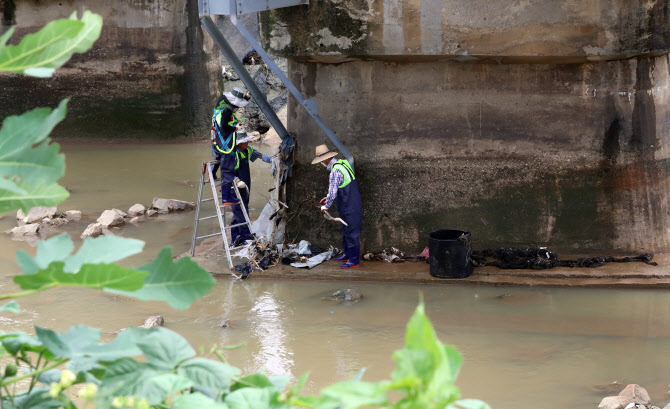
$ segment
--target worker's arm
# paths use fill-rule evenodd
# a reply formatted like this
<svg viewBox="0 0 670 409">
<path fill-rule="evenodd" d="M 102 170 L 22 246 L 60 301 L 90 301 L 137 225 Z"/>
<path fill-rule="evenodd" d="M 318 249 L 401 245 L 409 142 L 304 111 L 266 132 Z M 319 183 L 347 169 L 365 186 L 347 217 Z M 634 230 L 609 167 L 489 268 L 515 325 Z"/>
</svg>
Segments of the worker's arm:
<svg viewBox="0 0 670 409">
<path fill-rule="evenodd" d="M 331 207 L 337 195 L 338 187 L 343 183 L 344 177 L 339 170 L 332 170 L 329 177 L 329 185 L 328 194 L 324 206 L 327 209 Z"/>
<path fill-rule="evenodd" d="M 262 161 L 267 163 L 271 163 L 272 156 L 262 153 L 252 148 L 252 151 L 250 159 L 253 162 L 259 158 L 261 158 Z"/>
</svg>

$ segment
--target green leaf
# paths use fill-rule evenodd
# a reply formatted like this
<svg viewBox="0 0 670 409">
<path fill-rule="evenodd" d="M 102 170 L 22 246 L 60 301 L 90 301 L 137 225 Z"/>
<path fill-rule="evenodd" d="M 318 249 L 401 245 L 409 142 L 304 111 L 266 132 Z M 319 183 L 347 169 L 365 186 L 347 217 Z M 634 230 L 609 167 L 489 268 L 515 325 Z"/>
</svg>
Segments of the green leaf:
<svg viewBox="0 0 670 409">
<path fill-rule="evenodd" d="M 96 265 L 88 264 L 82 266 L 79 272 L 75 274 L 64 272 L 64 262 L 52 262 L 47 269 L 39 270 L 36 274 L 15 276 L 13 281 L 25 290 L 40 290 L 60 286 L 76 286 L 97 289 L 107 289 L 134 291 L 142 287 L 144 279 L 148 274 L 140 271 L 124 268 L 114 264 L 100 264 Z"/>
<path fill-rule="evenodd" d="M 231 387 L 231 391 L 235 391 L 239 389 L 250 387 L 259 388 L 275 388 L 275 386 L 269 378 L 262 372 L 259 372 L 254 374 L 244 376 L 240 378 Z"/>
<path fill-rule="evenodd" d="M 11 301 L 6 304 L 0 307 L 0 312 L 8 312 L 19 313 L 20 309 L 18 303 L 15 301 Z"/>
<path fill-rule="evenodd" d="M 465 399 L 456 401 L 453 405 L 450 405 L 447 409 L 491 409 L 489 405 L 482 401 L 474 399 Z"/>
<path fill-rule="evenodd" d="M 69 194 L 63 187 L 56 184 L 47 185 L 43 183 L 35 185 L 31 185 L 24 183 L 19 183 L 16 185 L 26 193 L 17 193 L 4 189 L 0 188 L 0 214 L 11 212 L 20 209 L 27 209 L 38 206 L 49 206 L 56 205 L 68 198 Z"/>
<path fill-rule="evenodd" d="M 206 388 L 220 391 L 226 393 L 229 391 L 232 377 L 239 375 L 241 371 L 239 369 L 224 363 L 203 358 L 193 358 L 180 365 L 178 369 L 178 373 L 188 377 L 195 385 Z"/>
<path fill-rule="evenodd" d="M 462 358 L 456 349 L 452 346 L 442 344 L 438 339 L 432 325 L 426 315 L 423 303 L 420 303 L 407 326 L 405 348 L 394 353 L 393 358 L 396 362 L 396 367 L 392 375 L 392 382 L 387 389 L 403 391 L 414 398 L 414 405 L 430 407 L 444 407 L 458 399 L 460 393 L 454 383 L 462 362 Z"/>
<path fill-rule="evenodd" d="M 326 407 L 333 407 L 332 404 L 341 409 L 353 409 L 370 406 L 381 406 L 386 405 L 388 399 L 385 391 L 384 384 L 359 381 L 346 381 L 332 385 L 321 390 L 320 396 Z"/>
<path fill-rule="evenodd" d="M 42 409 L 59 408 L 64 406 L 63 402 L 57 399 L 51 398 L 49 395 L 49 388 L 35 388 L 29 393 L 16 396 L 13 404 L 7 401 L 3 401 L 3 408 L 28 409 Z"/>
<path fill-rule="evenodd" d="M 59 382 L 60 380 L 61 374 L 61 370 L 57 369 L 52 369 L 45 372 L 44 372 L 38 376 L 38 381 L 44 384 L 49 385 L 54 382 Z"/>
<path fill-rule="evenodd" d="M 98 341 L 101 334 L 100 330 L 81 325 L 72 328 L 65 333 L 57 333 L 49 329 L 36 327 L 37 339 L 56 356 L 70 359 L 68 366 L 73 372 L 88 371 L 95 367 L 99 361 L 113 361 L 121 357 L 139 355 L 142 351 L 137 347 L 135 338 L 121 333 L 113 342 L 100 344 Z"/>
<path fill-rule="evenodd" d="M 90 237 L 86 239 L 77 253 L 65 261 L 65 272 L 76 272 L 85 264 L 96 264 L 116 262 L 125 258 L 142 252 L 145 244 L 143 241 L 135 239 L 111 236 L 103 236 L 105 237 L 92 238 Z"/>
<path fill-rule="evenodd" d="M 0 51 L 0 71 L 7 71 L 42 77 L 49 77 L 58 68 L 68 61 L 74 53 L 82 53 L 90 49 L 100 35 L 102 24 L 102 19 L 100 15 L 85 11 L 80 22 L 74 17 L 67 20 L 59 20 L 49 23 L 37 33 L 26 35 L 17 46 L 5 46 Z"/>
<path fill-rule="evenodd" d="M 188 308 L 193 301 L 205 294 L 214 286 L 215 280 L 211 275 L 188 257 L 183 258 L 175 263 L 172 260 L 172 253 L 171 248 L 165 247 L 154 260 L 138 270 L 149 272 L 149 276 L 144 281 L 144 285 L 140 290 L 132 292 L 126 291 L 112 291 L 116 293 L 145 300 L 165 301 L 173 308 L 181 310 Z"/>
<path fill-rule="evenodd" d="M 71 254 L 74 248 L 74 245 L 68 233 L 64 233 L 46 240 L 41 240 L 37 242 L 37 252 L 36 257 L 32 257 L 27 253 L 21 250 L 17 251 L 16 258 L 24 274 L 28 275 L 37 273 L 41 269 L 45 269 L 54 261 L 65 261 Z"/>
<path fill-rule="evenodd" d="M 21 208 L 25 210 L 35 206 L 47 206 L 56 204 L 68 197 L 67 191 L 58 185 L 53 183 L 65 173 L 64 155 L 58 153 L 58 144 L 49 145 L 48 135 L 59 122 L 65 117 L 67 100 L 62 100 L 57 109 L 41 108 L 30 111 L 19 116 L 11 116 L 6 118 L 0 131 L 0 214 Z"/>
<path fill-rule="evenodd" d="M 24 332 L 13 332 L 0 335 L 0 341 L 7 352 L 8 352 L 14 357 L 22 351 L 35 351 L 44 349 L 41 342 L 35 337 L 29 335 Z"/>
<path fill-rule="evenodd" d="M 34 274 L 41 269 L 45 269 L 54 261 L 65 261 L 64 272 L 75 273 L 85 264 L 91 264 L 112 263 L 141 252 L 144 247 L 144 242 L 136 239 L 111 236 L 107 236 L 95 238 L 90 237 L 85 240 L 76 254 L 72 255 L 74 245 L 68 234 L 62 234 L 37 243 L 37 253 L 34 258 L 21 250 L 17 251 L 17 260 L 25 274 Z"/>
<path fill-rule="evenodd" d="M 151 378 L 151 381 L 164 391 L 165 394 L 169 396 L 188 388 L 193 387 L 193 382 L 189 379 L 183 376 L 171 373 L 165 373 Z"/>
<path fill-rule="evenodd" d="M 146 398 L 150 405 L 155 405 L 163 401 L 167 395 L 156 383 L 152 382 L 152 378 L 156 377 L 159 373 L 147 364 L 138 362 L 130 358 L 120 358 L 112 363 L 107 369 L 103 378 L 101 386 L 97 397 L 98 407 L 104 407 L 108 406 L 112 399 L 117 396 L 134 396 L 139 399 Z"/>
<path fill-rule="evenodd" d="M 200 393 L 192 393 L 178 396 L 175 400 L 175 403 L 173 409 L 229 409 L 227 405 L 220 403 L 216 402 L 210 398 Z"/>
<path fill-rule="evenodd" d="M 0 35 L 0 50 L 5 47 L 6 44 L 9 39 L 13 34 L 15 30 L 15 26 L 11 26 L 1 37 Z"/>
<path fill-rule="evenodd" d="M 195 356 L 195 352 L 187 341 L 180 335 L 166 328 L 161 327 L 149 328 L 151 329 L 137 328 L 130 328 L 130 331 L 135 335 L 138 347 L 144 354 L 149 364 L 158 369 L 169 370 L 175 369 L 182 361 Z"/>
<path fill-rule="evenodd" d="M 231 409 L 257 409 L 261 408 L 266 409 L 281 407 L 275 403 L 279 393 L 273 388 L 242 388 L 227 395 L 223 402 Z"/>
</svg>

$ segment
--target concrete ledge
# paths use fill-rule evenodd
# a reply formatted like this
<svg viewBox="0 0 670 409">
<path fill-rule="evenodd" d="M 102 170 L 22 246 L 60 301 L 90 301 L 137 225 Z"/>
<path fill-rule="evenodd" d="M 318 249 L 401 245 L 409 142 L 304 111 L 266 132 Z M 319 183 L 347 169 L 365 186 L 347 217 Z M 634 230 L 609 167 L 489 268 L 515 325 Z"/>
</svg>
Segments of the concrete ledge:
<svg viewBox="0 0 670 409">
<path fill-rule="evenodd" d="M 476 268 L 470 277 L 462 279 L 441 279 L 430 276 L 428 264 L 421 262 L 388 263 L 380 262 L 362 262 L 360 269 L 344 270 L 339 268 L 339 264 L 331 260 L 309 270 L 279 265 L 264 271 L 253 271 L 249 279 L 346 281 L 392 283 L 413 283 L 449 285 L 524 286 L 555 287 L 630 288 L 670 288 L 670 253 L 654 257 L 659 266 L 653 266 L 638 262 L 630 263 L 611 263 L 599 268 L 558 268 L 547 270 L 504 270 L 493 267 Z M 208 241 L 197 247 L 195 260 L 205 269 L 218 276 L 230 275 L 230 271 L 223 255 L 224 252 L 220 241 Z M 233 264 L 241 263 L 242 259 L 236 259 Z"/>
</svg>

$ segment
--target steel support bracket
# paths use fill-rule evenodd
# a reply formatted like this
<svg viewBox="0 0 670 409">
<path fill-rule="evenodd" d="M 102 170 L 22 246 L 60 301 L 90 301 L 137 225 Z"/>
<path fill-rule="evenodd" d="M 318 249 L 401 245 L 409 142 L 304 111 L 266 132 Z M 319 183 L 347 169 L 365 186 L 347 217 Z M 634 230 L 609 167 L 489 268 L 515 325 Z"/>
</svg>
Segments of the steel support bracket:
<svg viewBox="0 0 670 409">
<path fill-rule="evenodd" d="M 200 17 L 211 15 L 239 15 L 292 6 L 309 4 L 309 0 L 198 0 Z"/>
</svg>

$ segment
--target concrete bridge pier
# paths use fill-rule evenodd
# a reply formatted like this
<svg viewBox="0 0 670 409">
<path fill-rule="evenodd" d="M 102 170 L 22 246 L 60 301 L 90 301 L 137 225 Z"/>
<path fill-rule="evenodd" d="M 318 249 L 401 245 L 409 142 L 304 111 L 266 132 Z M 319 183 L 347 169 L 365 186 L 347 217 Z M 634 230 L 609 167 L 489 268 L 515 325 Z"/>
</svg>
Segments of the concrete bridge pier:
<svg viewBox="0 0 670 409">
<path fill-rule="evenodd" d="M 670 247 L 670 116 L 670 69 L 668 55 L 670 44 L 670 0 L 534 0 L 329 0 L 260 14 L 261 34 L 266 47 L 289 60 L 289 77 L 304 94 L 318 101 L 321 115 L 355 157 L 364 200 L 363 248 L 373 250 L 393 245 L 412 251 L 423 249 L 430 231 L 442 228 L 471 230 L 477 248 L 544 245 L 563 253 L 667 251 Z M 324 135 L 292 98 L 289 103 L 288 128 L 297 138 L 295 176 L 289 183 L 293 210 L 308 196 L 323 197 L 328 186 L 325 169 L 309 165 L 316 145 L 326 142 Z M 306 238 L 317 243 L 338 242 L 338 227 L 322 219 L 316 208 L 304 204 L 301 215 L 290 220 L 289 237 Z"/>
</svg>

